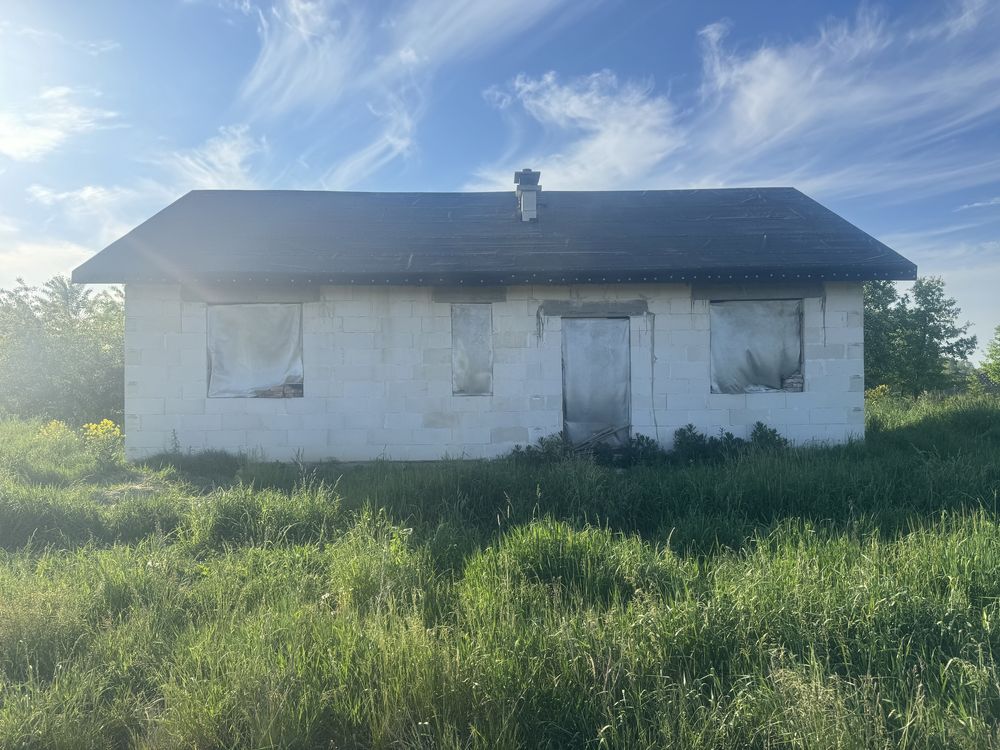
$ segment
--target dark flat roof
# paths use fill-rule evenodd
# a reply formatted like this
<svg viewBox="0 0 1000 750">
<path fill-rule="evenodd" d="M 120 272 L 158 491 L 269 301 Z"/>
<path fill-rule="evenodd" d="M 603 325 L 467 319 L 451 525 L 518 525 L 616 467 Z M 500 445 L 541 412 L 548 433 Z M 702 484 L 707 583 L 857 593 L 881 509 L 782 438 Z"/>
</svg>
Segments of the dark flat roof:
<svg viewBox="0 0 1000 750">
<path fill-rule="evenodd" d="M 794 188 L 740 188 L 654 191 L 541 191 L 536 222 L 520 222 L 514 191 L 482 193 L 373 193 L 305 191 L 191 191 L 72 271 L 74 281 L 92 283 L 152 281 L 227 281 L 384 284 L 539 284 L 802 278 L 836 280 L 915 279 L 916 265 Z"/>
</svg>

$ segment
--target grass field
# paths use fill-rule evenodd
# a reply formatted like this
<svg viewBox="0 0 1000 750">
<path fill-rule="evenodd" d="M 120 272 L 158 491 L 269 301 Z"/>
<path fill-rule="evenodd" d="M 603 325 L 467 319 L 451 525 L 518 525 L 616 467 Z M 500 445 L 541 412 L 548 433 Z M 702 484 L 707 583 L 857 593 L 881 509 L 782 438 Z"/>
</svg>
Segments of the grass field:
<svg viewBox="0 0 1000 750">
<path fill-rule="evenodd" d="M 870 403 L 867 444 L 798 450 L 746 450 L 723 459 L 679 460 L 615 470 L 583 460 L 527 457 L 427 465 L 303 466 L 255 464 L 220 455 L 166 457 L 143 468 L 122 465 L 112 439 L 89 439 L 53 424 L 0 423 L 0 748 L 388 747 L 1000 748 L 1000 398 L 970 397 Z"/>
</svg>

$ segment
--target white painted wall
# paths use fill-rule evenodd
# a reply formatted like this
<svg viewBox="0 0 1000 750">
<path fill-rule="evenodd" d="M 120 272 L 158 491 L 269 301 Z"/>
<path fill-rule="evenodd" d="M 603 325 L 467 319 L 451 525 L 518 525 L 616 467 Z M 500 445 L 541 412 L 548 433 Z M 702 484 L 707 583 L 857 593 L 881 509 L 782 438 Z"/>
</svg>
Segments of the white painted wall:
<svg viewBox="0 0 1000 750">
<path fill-rule="evenodd" d="M 632 432 L 650 435 L 669 447 L 674 431 L 689 422 L 708 435 L 727 429 L 743 437 L 759 419 L 796 442 L 839 442 L 864 435 L 862 291 L 860 283 L 826 283 L 825 298 L 807 298 L 804 303 L 805 390 L 800 393 L 710 394 L 708 301 L 693 299 L 688 285 L 526 286 L 507 288 L 506 301 L 493 303 L 494 347 L 494 392 L 492 396 L 452 396 L 450 304 L 432 301 L 431 289 L 422 287 L 323 287 L 320 301 L 303 303 L 304 398 L 280 399 L 207 398 L 206 304 L 182 300 L 180 286 L 128 284 L 126 291 L 125 431 L 127 456 L 136 459 L 169 449 L 176 442 L 182 450 L 218 449 L 255 453 L 267 459 L 434 459 L 442 457 L 492 457 L 561 430 L 561 318 L 547 317 L 539 336 L 537 312 L 542 300 L 647 300 L 650 314 L 631 318 Z"/>
</svg>

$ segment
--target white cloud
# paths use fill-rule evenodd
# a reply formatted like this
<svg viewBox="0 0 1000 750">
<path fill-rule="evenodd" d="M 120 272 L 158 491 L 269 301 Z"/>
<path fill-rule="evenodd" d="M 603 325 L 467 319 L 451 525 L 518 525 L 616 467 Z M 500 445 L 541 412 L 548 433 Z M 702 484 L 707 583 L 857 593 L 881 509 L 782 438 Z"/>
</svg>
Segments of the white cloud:
<svg viewBox="0 0 1000 750">
<path fill-rule="evenodd" d="M 261 44 L 257 59 L 242 85 L 240 97 L 255 118 L 272 119 L 293 115 L 310 118 L 337 108 L 327 136 L 310 150 L 327 153 L 330 164 L 321 184 L 351 188 L 395 160 L 415 152 L 416 131 L 434 74 L 444 64 L 483 53 L 535 24 L 569 0 L 537 0 L 528 4 L 506 0 L 403 0 L 382 4 L 358 4 L 337 0 L 279 0 L 267 11 L 256 11 Z M 333 154 L 329 145 L 351 140 L 358 130 L 378 132 L 365 146 L 351 153 Z"/>
<path fill-rule="evenodd" d="M 521 75 L 505 86 L 486 89 L 484 97 L 510 117 L 513 112 L 543 132 L 534 142 L 522 137 L 519 151 L 505 155 L 505 164 L 480 167 L 470 185 L 492 184 L 494 174 L 506 189 L 510 159 L 542 168 L 544 181 L 553 188 L 614 187 L 690 187 L 793 184 L 828 198 L 904 194 L 912 198 L 991 183 L 1000 169 L 1000 157 L 979 146 L 980 139 L 959 137 L 977 129 L 1000 128 L 1000 49 L 992 41 L 1000 31 L 1000 9 L 969 2 L 934 22 L 953 31 L 915 38 L 904 20 L 891 21 L 864 8 L 853 21 L 828 21 L 808 40 L 767 44 L 745 51 L 727 46 L 728 22 L 713 23 L 701 31 L 703 73 L 697 97 L 681 108 L 646 83 L 618 82 L 609 72 L 561 83 L 553 72 L 537 78 Z M 645 159 L 640 156 L 644 143 L 649 145 Z M 608 176 L 594 183 L 598 171 Z"/>
<path fill-rule="evenodd" d="M 43 43 L 50 42 L 66 47 L 91 56 L 96 56 L 119 49 L 121 45 L 116 41 L 109 39 L 88 40 L 70 39 L 59 33 L 51 30 L 25 26 L 16 27 L 0 22 L 0 34 L 5 33 Z"/>
<path fill-rule="evenodd" d="M 107 244 L 131 229 L 126 206 L 140 197 L 134 189 L 93 185 L 88 185 L 72 190 L 60 191 L 37 184 L 28 186 L 27 192 L 30 200 L 47 207 L 56 208 L 76 226 L 83 229 L 87 236 L 94 236 L 100 244 Z"/>
<path fill-rule="evenodd" d="M 514 100 L 512 95 L 498 86 L 492 86 L 484 90 L 482 94 L 485 101 L 493 107 L 499 110 L 505 109 L 511 105 Z"/>
<path fill-rule="evenodd" d="M 389 48 L 398 51 L 396 55 L 386 55 L 383 64 L 377 69 L 380 76 L 391 75 L 399 61 L 399 52 L 410 51 L 413 57 L 432 67 L 454 60 L 474 56 L 496 47 L 525 29 L 534 27 L 558 8 L 567 4 L 566 0 L 534 0 L 530 2 L 517 0 L 410 0 L 390 13 L 391 21 L 388 25 L 392 32 L 388 41 Z"/>
<path fill-rule="evenodd" d="M 495 92 L 486 97 L 503 107 L 509 106 L 509 97 L 518 101 L 532 118 L 546 128 L 571 134 L 568 145 L 543 155 L 541 149 L 523 156 L 518 163 L 545 165 L 544 179 L 554 185 L 583 189 L 613 189 L 648 177 L 651 171 L 683 143 L 683 135 L 675 128 L 673 107 L 665 97 L 653 95 L 649 86 L 621 82 L 609 71 L 603 71 L 561 84 L 556 74 L 550 72 L 536 79 L 521 75 L 513 81 L 509 94 Z M 503 163 L 479 171 L 473 189 L 508 188 L 510 181 L 510 163 Z"/>
<path fill-rule="evenodd" d="M 887 244 L 903 251 L 925 256 L 947 245 L 956 242 L 956 237 L 961 237 L 971 230 L 977 230 L 984 226 L 984 222 L 969 222 L 960 224 L 952 224 L 934 227 L 925 227 L 904 231 L 898 231 L 885 234 L 880 238 Z"/>
<path fill-rule="evenodd" d="M 402 47 L 396 54 L 398 60 L 401 64 L 409 66 L 418 64 L 425 58 L 421 58 L 413 48 L 409 47 Z"/>
<path fill-rule="evenodd" d="M 363 6 L 354 7 L 331 0 L 284 0 L 274 6 L 269 13 L 258 11 L 258 23 L 261 45 L 257 60 L 242 86 L 242 96 L 258 114 L 278 115 L 302 107 L 312 112 L 331 106 L 353 85 L 366 54 L 372 53 L 367 46 L 368 36 Z"/>
<path fill-rule="evenodd" d="M 690 138 L 697 163 L 723 164 L 731 180 L 789 178 L 830 195 L 862 195 L 911 188 L 925 195 L 947 186 L 948 190 L 989 180 L 998 165 L 997 158 L 962 158 L 947 141 L 960 133 L 999 119 L 1000 55 L 993 45 L 983 43 L 990 33 L 978 30 L 974 38 L 934 40 L 919 46 L 906 41 L 901 29 L 864 10 L 853 23 L 829 22 L 813 40 L 783 46 L 766 46 L 742 56 L 724 49 L 719 34 L 708 34 L 705 46 L 707 107 L 692 118 Z"/>
<path fill-rule="evenodd" d="M 917 263 L 923 273 L 940 275 L 963 268 L 975 268 L 988 261 L 993 261 L 1000 258 L 1000 240 L 973 240 L 963 236 L 960 231 L 946 229 L 938 230 L 902 232 L 884 235 L 882 239 L 891 247 Z"/>
<path fill-rule="evenodd" d="M 883 25 L 877 16 L 863 11 L 854 24 L 828 22 L 812 40 L 783 47 L 764 46 L 743 57 L 725 47 L 727 27 L 717 22 L 701 31 L 704 76 L 702 91 L 705 107 L 696 119 L 707 131 L 699 129 L 705 150 L 711 152 L 738 153 L 744 161 L 770 149 L 777 143 L 786 143 L 792 137 L 805 137 L 813 141 L 829 122 L 843 123 L 842 114 L 869 108 L 878 98 L 867 81 L 865 61 L 885 48 L 889 42 Z"/>
<path fill-rule="evenodd" d="M 999 196 L 983 201 L 974 202 L 962 205 L 954 210 L 959 211 L 975 208 L 998 206 L 1000 206 L 1000 196 Z"/>
<path fill-rule="evenodd" d="M 116 112 L 81 104 L 78 100 L 84 97 L 88 92 L 63 86 L 42 90 L 28 106 L 0 108 L 0 154 L 17 161 L 31 161 L 36 160 L 57 149 L 74 135 L 119 125 Z"/>
<path fill-rule="evenodd" d="M 400 100 L 393 98 L 390 102 L 391 108 L 385 111 L 374 113 L 382 119 L 382 131 L 377 137 L 364 147 L 342 159 L 319 181 L 324 189 L 335 190 L 350 189 L 401 155 L 407 154 L 414 146 L 415 119 L 409 108 Z"/>
<path fill-rule="evenodd" d="M 248 16 L 257 12 L 255 7 L 251 0 L 208 0 L 212 4 L 225 11 L 229 11 Z M 193 5 L 200 4 L 204 0 L 181 0 L 182 4 Z"/>
<path fill-rule="evenodd" d="M 78 189 L 61 192 L 35 184 L 28 188 L 29 196 L 35 201 L 47 206 L 51 206 L 59 204 L 68 204 L 71 210 L 84 213 L 91 213 L 110 203 L 115 202 L 132 191 L 115 187 L 111 188 L 89 185 Z"/>
<path fill-rule="evenodd" d="M 971 31 L 989 15 L 990 9 L 990 0 L 950 0 L 948 12 L 943 19 L 936 19 L 922 26 L 913 29 L 908 35 L 908 39 L 915 41 L 922 41 L 941 37 L 951 38 Z"/>
<path fill-rule="evenodd" d="M 251 162 L 268 151 L 266 139 L 252 135 L 247 124 L 220 127 L 218 134 L 199 146 L 192 149 L 173 151 L 158 158 L 154 161 L 165 169 L 169 178 L 169 188 L 181 193 L 194 189 L 251 189 L 260 186 L 254 175 Z"/>
<path fill-rule="evenodd" d="M 51 215 L 42 225 L 59 224 L 66 234 L 94 244 L 96 250 L 121 236 L 153 213 L 192 189 L 250 189 L 259 187 L 255 158 L 266 156 L 267 146 L 265 139 L 253 136 L 246 124 L 219 128 L 218 134 L 195 147 L 166 152 L 146 161 L 157 171 L 154 175 L 139 179 L 127 186 L 107 186 L 94 184 L 62 189 L 34 183 L 26 189 L 27 197 L 36 204 L 50 209 Z M 12 240 L 23 240 L 23 232 L 12 235 Z M 32 248 L 34 244 L 22 241 L 19 247 Z M 41 245 L 56 246 L 56 240 Z"/>
<path fill-rule="evenodd" d="M 536 0 L 530 4 L 514 0 L 402 0 L 389 4 L 356 4 L 338 0 L 279 0 L 267 11 L 257 11 L 260 52 L 242 87 L 242 96 L 259 115 L 276 115 L 299 109 L 308 113 L 322 112 L 346 97 L 358 95 L 367 96 L 404 84 L 413 85 L 412 75 L 431 72 L 445 63 L 470 56 L 479 55 L 538 22 L 568 0 Z"/>
<path fill-rule="evenodd" d="M 0 240 L 0 288 L 9 288 L 15 285 L 18 278 L 22 278 L 30 285 L 38 285 L 57 274 L 68 274 L 73 268 L 81 263 L 98 248 L 84 246 L 70 241 L 59 239 L 39 239 L 37 240 L 17 240 L 9 242 Z"/>
</svg>

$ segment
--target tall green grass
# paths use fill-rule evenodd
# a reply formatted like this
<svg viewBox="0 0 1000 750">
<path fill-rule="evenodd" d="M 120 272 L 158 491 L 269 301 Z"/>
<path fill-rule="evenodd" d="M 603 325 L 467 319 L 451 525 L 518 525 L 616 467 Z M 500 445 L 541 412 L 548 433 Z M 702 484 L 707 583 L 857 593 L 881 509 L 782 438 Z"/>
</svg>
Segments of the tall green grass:
<svg viewBox="0 0 1000 750">
<path fill-rule="evenodd" d="M 721 463 L 604 468 L 583 460 L 463 462 L 294 467 L 201 456 L 164 460 L 143 469 L 102 463 L 85 441 L 29 423 L 0 424 L 0 747 L 75 748 L 420 747 L 982 748 L 1000 746 L 1000 529 L 996 501 L 1000 483 L 1000 400 L 967 397 L 872 403 L 865 445 L 743 453 Z"/>
</svg>

